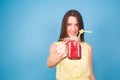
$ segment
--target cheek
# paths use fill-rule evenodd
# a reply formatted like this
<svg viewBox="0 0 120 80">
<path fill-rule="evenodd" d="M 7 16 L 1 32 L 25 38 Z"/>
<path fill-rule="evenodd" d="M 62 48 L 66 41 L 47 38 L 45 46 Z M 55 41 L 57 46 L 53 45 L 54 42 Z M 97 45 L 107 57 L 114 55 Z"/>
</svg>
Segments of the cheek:
<svg viewBox="0 0 120 80">
<path fill-rule="evenodd" d="M 69 29 L 67 27 L 66 31 L 68 35 L 69 32 Z"/>
<path fill-rule="evenodd" d="M 76 31 L 76 36 L 78 33 L 78 31 Z"/>
<path fill-rule="evenodd" d="M 68 32 L 70 29 L 71 28 L 67 26 L 66 31 Z"/>
<path fill-rule="evenodd" d="M 77 28 L 76 26 L 75 31 L 78 35 L 79 29 L 78 31 L 78 27 Z"/>
<path fill-rule="evenodd" d="M 69 34 L 71 30 L 70 29 L 69 27 L 68 29 L 67 27 L 66 32 L 68 36 L 71 34 Z"/>
</svg>

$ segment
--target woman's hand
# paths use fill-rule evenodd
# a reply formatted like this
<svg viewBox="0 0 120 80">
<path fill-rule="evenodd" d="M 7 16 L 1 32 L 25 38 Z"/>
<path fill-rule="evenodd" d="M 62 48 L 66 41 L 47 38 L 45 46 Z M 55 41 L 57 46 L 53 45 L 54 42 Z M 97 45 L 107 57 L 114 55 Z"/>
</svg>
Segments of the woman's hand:
<svg viewBox="0 0 120 80">
<path fill-rule="evenodd" d="M 63 58 L 62 59 L 67 57 L 67 47 L 65 42 L 61 43 L 60 45 L 58 45 L 56 49 L 58 54 L 59 58 Z"/>
</svg>

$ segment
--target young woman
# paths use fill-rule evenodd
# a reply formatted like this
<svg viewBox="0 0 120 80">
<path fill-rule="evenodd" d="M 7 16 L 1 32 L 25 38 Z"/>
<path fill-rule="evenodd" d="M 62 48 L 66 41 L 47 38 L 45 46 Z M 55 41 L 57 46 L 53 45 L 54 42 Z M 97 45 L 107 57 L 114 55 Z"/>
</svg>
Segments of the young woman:
<svg viewBox="0 0 120 80">
<path fill-rule="evenodd" d="M 82 55 L 81 59 L 74 60 L 74 59 L 72 60 L 67 57 L 68 52 L 67 49 L 66 42 L 63 40 L 67 37 L 76 36 L 78 36 L 79 32 L 79 30 L 84 29 L 84 27 L 82 17 L 80 13 L 76 10 L 69 10 L 64 16 L 62 23 L 61 31 L 60 36 L 58 42 L 54 42 L 50 47 L 50 54 L 47 61 L 47 65 L 49 68 L 56 67 L 56 79 L 59 80 L 95 80 L 94 73 L 93 75 L 92 62 L 92 49 L 91 45 L 85 42 L 84 39 L 84 33 L 82 34 L 81 35 L 79 39 L 75 37 L 76 41 L 78 41 L 81 46 L 81 52 L 82 50 L 81 55 Z"/>
</svg>

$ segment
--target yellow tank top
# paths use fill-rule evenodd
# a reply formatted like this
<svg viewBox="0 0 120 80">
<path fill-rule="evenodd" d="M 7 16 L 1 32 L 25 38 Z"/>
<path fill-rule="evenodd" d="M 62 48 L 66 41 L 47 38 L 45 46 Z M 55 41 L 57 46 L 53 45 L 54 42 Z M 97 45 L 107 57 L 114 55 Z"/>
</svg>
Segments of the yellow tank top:
<svg viewBox="0 0 120 80">
<path fill-rule="evenodd" d="M 89 70 L 89 62 L 88 58 L 89 56 L 88 52 L 87 43 L 83 43 L 85 42 L 81 43 L 81 48 L 82 54 L 80 55 L 82 55 L 81 59 L 77 60 L 71 60 L 67 58 L 63 59 L 60 63 L 56 65 L 56 79 L 59 80 L 89 80 L 90 71 Z M 58 45 L 62 42 L 57 42 L 54 44 Z"/>
</svg>

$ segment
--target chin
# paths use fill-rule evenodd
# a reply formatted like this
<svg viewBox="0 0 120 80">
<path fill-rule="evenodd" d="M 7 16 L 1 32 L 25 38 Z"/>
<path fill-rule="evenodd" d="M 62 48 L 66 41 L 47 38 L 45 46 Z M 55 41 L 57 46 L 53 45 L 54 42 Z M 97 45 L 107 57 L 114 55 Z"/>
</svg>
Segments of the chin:
<svg viewBox="0 0 120 80">
<path fill-rule="evenodd" d="M 71 35 L 68 37 L 75 37 L 77 35 Z"/>
</svg>

